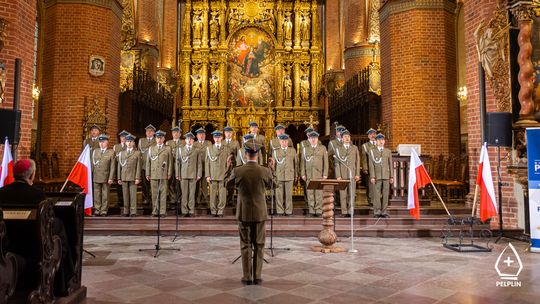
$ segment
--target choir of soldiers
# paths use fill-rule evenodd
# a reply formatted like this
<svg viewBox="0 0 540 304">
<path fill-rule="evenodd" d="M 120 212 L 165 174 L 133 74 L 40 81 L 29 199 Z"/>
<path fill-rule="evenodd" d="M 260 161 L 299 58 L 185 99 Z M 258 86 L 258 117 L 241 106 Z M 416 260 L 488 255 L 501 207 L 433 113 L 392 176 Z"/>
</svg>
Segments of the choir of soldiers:
<svg viewBox="0 0 540 304">
<path fill-rule="evenodd" d="M 137 216 L 137 186 L 141 183 L 143 204 L 152 204 L 152 216 L 166 216 L 167 201 L 179 208 L 185 217 L 195 216 L 195 206 L 208 203 L 211 215 L 222 218 L 227 202 L 232 202 L 234 189 L 227 188 L 226 184 L 233 168 L 247 164 L 245 143 L 249 141 L 258 144 L 256 159 L 260 165 L 269 165 L 276 187 L 273 192 L 275 196 L 275 214 L 287 216 L 293 213 L 293 189 L 296 182 L 302 183 L 308 216 L 319 217 L 322 213 L 322 190 L 306 190 L 306 185 L 313 179 L 335 178 L 350 181 L 351 185 L 345 190 L 339 192 L 339 205 L 342 216 L 349 217 L 354 213 L 355 190 L 362 174 L 367 178 L 367 201 L 373 208 L 375 217 L 389 217 L 387 212 L 389 189 L 393 182 L 391 150 L 384 148 L 385 137 L 372 128 L 367 131 L 369 141 L 358 147 L 352 143 L 350 133 L 343 125 L 338 125 L 335 130 L 336 138 L 330 141 L 327 148 L 319 140 L 319 134 L 311 126 L 306 129 L 306 139 L 301 141 L 296 150 L 283 125 L 279 124 L 274 128 L 276 135 L 267 144 L 265 136 L 260 134 L 257 123 L 251 121 L 248 134 L 244 135 L 242 144 L 235 140 L 233 128 L 228 126 L 212 132 L 212 142 L 206 139 L 206 130 L 202 128 L 186 133 L 183 141 L 180 127 L 171 128 L 172 138 L 165 142 L 166 133 L 149 124 L 145 129 L 145 137 L 139 139 L 137 148 L 135 142 L 136 137 L 125 130 L 119 133 L 119 143 L 109 150 L 109 138 L 95 125 L 90 128 L 90 137 L 84 141 L 92 148 L 91 156 L 94 192 L 94 215 L 107 216 L 109 188 L 117 177 L 119 197 L 123 203 L 123 216 Z"/>
</svg>

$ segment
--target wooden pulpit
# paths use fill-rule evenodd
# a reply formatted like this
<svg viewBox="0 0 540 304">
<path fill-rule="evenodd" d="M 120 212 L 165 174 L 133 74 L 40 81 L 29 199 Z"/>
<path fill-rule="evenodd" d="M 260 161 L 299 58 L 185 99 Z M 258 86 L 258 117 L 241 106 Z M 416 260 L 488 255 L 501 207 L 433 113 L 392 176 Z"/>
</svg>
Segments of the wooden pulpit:
<svg viewBox="0 0 540 304">
<path fill-rule="evenodd" d="M 313 190 L 323 190 L 323 195 L 322 208 L 323 228 L 321 232 L 319 233 L 318 238 L 322 246 L 313 246 L 312 250 L 317 252 L 330 253 L 334 253 L 345 252 L 345 249 L 334 245 L 337 240 L 337 236 L 333 230 L 334 222 L 334 192 L 340 190 L 345 190 L 350 184 L 350 180 L 324 179 L 314 179 L 309 181 L 306 189 Z"/>
</svg>

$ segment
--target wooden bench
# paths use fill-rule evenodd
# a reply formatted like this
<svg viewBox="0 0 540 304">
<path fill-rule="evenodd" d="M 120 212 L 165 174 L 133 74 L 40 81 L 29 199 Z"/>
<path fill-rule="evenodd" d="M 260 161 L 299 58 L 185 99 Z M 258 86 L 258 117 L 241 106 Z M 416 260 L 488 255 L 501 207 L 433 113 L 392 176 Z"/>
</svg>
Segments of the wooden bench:
<svg viewBox="0 0 540 304">
<path fill-rule="evenodd" d="M 17 281 L 17 269 L 15 256 L 11 253 L 7 252 L 7 248 L 4 248 L 6 240 L 6 226 L 3 219 L 3 212 L 0 208 L 0 304 L 5 304 L 10 296 L 14 293 Z"/>
<path fill-rule="evenodd" d="M 35 273 L 28 272 L 28 276 L 19 278 L 17 282 L 17 287 L 14 295 L 8 301 L 8 303 L 52 303 L 55 301 L 54 290 L 54 280 L 55 274 L 59 268 L 62 256 L 62 246 L 60 237 L 52 232 L 55 219 L 54 208 L 54 203 L 50 198 L 40 203 L 38 207 L 21 205 L 11 205 L 3 204 L 4 216 L 4 220 L 6 224 L 9 248 L 15 253 L 23 257 L 27 261 L 28 267 L 34 266 Z M 36 266 L 31 264 L 32 260 L 36 262 Z M 30 272 L 34 269 L 29 268 Z"/>
<path fill-rule="evenodd" d="M 432 177 L 433 184 L 440 190 L 441 195 L 446 202 L 461 202 L 465 200 L 468 188 L 468 184 L 466 178 L 468 169 L 467 158 L 459 158 L 453 155 L 450 155 L 446 158 L 441 154 L 432 165 L 433 171 L 429 174 L 433 174 Z"/>
</svg>

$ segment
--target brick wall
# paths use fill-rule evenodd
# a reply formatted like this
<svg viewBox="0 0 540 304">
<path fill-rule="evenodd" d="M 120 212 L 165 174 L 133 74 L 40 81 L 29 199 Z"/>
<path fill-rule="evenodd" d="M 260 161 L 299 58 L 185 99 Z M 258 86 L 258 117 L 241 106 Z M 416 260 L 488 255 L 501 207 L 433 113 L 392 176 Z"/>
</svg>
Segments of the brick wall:
<svg viewBox="0 0 540 304">
<path fill-rule="evenodd" d="M 372 59 L 372 55 L 358 54 L 367 52 L 371 53 L 371 46 L 367 44 L 367 37 L 366 33 L 367 29 L 366 24 L 367 9 L 364 1 L 346 0 L 345 5 L 344 16 L 345 24 L 344 28 L 345 40 L 344 45 L 345 49 L 344 53 L 345 75 L 345 79 L 346 81 L 356 74 L 370 63 Z"/>
<path fill-rule="evenodd" d="M 468 94 L 467 104 L 468 145 L 467 149 L 469 158 L 471 194 L 474 193 L 475 182 L 477 176 L 478 162 L 481 145 L 480 107 L 479 92 L 478 69 L 478 58 L 474 33 L 481 21 L 491 19 L 496 6 L 496 2 L 489 0 L 480 0 L 476 1 L 465 1 L 464 5 L 466 62 L 467 67 L 466 76 L 466 82 Z M 513 178 L 508 172 L 507 166 L 509 165 L 508 158 L 509 150 L 504 147 L 501 151 L 501 171 L 503 186 L 502 190 L 503 196 L 502 204 L 503 212 L 503 222 L 505 227 L 517 227 L 518 210 L 513 188 L 514 183 Z M 497 103 L 488 81 L 486 81 L 486 104 L 488 113 L 497 111 Z M 490 147 L 489 149 L 490 161 L 492 166 L 496 195 L 498 200 L 497 179 L 496 167 L 497 165 L 497 153 L 496 148 Z M 492 221 L 492 227 L 497 226 L 498 220 Z"/>
<path fill-rule="evenodd" d="M 382 85 L 382 108 L 383 122 L 387 125 L 389 133 L 388 145 L 393 149 L 400 143 L 416 143 L 422 145 L 422 153 L 432 155 L 459 153 L 459 134 L 458 103 L 456 97 L 456 56 L 454 22 L 454 12 L 442 8 L 416 8 L 400 11 L 393 10 L 391 5 L 400 1 L 388 1 L 381 7 L 381 63 Z"/>
<path fill-rule="evenodd" d="M 61 174 L 67 175 L 76 160 L 82 148 L 83 132 L 84 102 L 86 96 L 89 103 L 96 99 L 101 107 L 105 108 L 105 101 L 108 100 L 108 132 L 112 139 L 111 144 L 115 142 L 117 127 L 119 83 L 120 47 L 120 35 L 121 19 L 111 9 L 88 4 L 58 3 L 45 8 L 42 25 L 43 31 L 43 59 L 42 88 L 43 122 L 41 131 L 42 151 L 49 154 L 53 152 L 59 153 Z M 91 55 L 101 56 L 105 58 L 105 74 L 99 78 L 89 74 L 89 59 Z"/>
<path fill-rule="evenodd" d="M 164 10 L 163 21 L 164 25 L 163 30 L 164 31 L 162 39 L 161 54 L 161 67 L 166 68 L 176 68 L 177 64 L 176 63 L 177 35 L 177 0 L 164 0 Z"/>
<path fill-rule="evenodd" d="M 341 70 L 342 66 L 342 50 L 340 30 L 339 21 L 340 23 L 340 12 L 339 1 L 327 1 L 326 4 L 325 14 L 326 14 L 325 28 L 326 36 L 326 48 L 325 52 L 326 60 L 326 65 L 327 69 L 337 70 Z"/>
<path fill-rule="evenodd" d="M 7 27 L 7 39 L 5 42 L 4 48 L 0 53 L 0 61 L 5 63 L 7 75 L 6 94 L 5 94 L 7 102 L 0 104 L 0 108 L 13 109 L 14 77 L 15 59 L 18 58 L 22 59 L 22 64 L 20 94 L 21 126 L 20 141 L 18 149 L 18 159 L 30 157 L 31 145 L 31 129 L 32 95 L 34 48 L 35 24 L 37 11 L 36 6 L 36 1 L 30 0 L 0 0 L 0 18 L 6 19 L 9 23 Z M 3 147 L 4 139 L 1 139 L 0 149 L 0 153 L 3 153 Z"/>
</svg>

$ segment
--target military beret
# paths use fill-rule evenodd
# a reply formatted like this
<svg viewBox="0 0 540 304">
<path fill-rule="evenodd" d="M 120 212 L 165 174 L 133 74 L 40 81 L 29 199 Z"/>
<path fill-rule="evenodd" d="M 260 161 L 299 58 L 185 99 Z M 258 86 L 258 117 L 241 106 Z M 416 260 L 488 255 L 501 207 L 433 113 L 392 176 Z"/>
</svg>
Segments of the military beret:
<svg viewBox="0 0 540 304">
<path fill-rule="evenodd" d="M 341 134 L 342 136 L 347 135 L 351 135 L 351 134 L 348 130 L 344 129 L 345 130 L 341 131 Z"/>
<path fill-rule="evenodd" d="M 289 135 L 285 134 L 282 134 L 278 136 L 279 140 L 285 140 L 289 139 Z"/>
<path fill-rule="evenodd" d="M 336 131 L 341 132 L 345 131 L 347 129 L 342 125 L 340 125 L 336 127 Z"/>
<path fill-rule="evenodd" d="M 243 136 L 244 141 L 248 141 L 249 140 L 254 139 L 254 138 L 253 134 L 247 134 Z"/>
<path fill-rule="evenodd" d="M 224 129 L 225 133 L 227 131 L 231 131 L 232 133 L 233 129 L 233 128 L 229 126 L 228 126 L 224 127 Z"/>
<path fill-rule="evenodd" d="M 185 134 L 185 138 L 193 138 L 196 136 L 191 132 L 189 132 Z"/>
<path fill-rule="evenodd" d="M 279 125 L 276 125 L 274 129 L 276 130 L 285 129 L 285 127 L 281 124 L 277 124 Z"/>
<path fill-rule="evenodd" d="M 244 143 L 244 147 L 246 152 L 252 154 L 256 154 L 262 147 L 262 145 L 254 140 L 255 139 L 251 139 Z"/>
<path fill-rule="evenodd" d="M 102 131 L 101 130 L 101 129 L 98 125 L 94 124 L 90 127 L 90 130 L 95 129 Z"/>
<path fill-rule="evenodd" d="M 307 129 L 303 132 L 308 133 L 312 132 L 315 130 L 311 127 L 310 127 L 306 128 Z"/>
<path fill-rule="evenodd" d="M 206 133 L 206 130 L 205 129 L 201 127 L 202 128 L 200 128 L 196 130 L 195 131 L 196 134 Z"/>
<path fill-rule="evenodd" d="M 377 131 L 375 129 L 371 128 L 366 132 L 366 134 L 377 133 Z"/>
<path fill-rule="evenodd" d="M 385 135 L 381 133 L 378 133 L 375 138 L 376 139 L 385 139 Z"/>
<path fill-rule="evenodd" d="M 217 130 L 216 130 L 211 133 L 214 137 L 218 136 L 216 137 L 221 137 L 223 134 L 221 131 Z"/>
<path fill-rule="evenodd" d="M 156 138 L 157 137 L 164 137 L 166 134 L 166 132 L 159 130 L 155 133 Z"/>
<path fill-rule="evenodd" d="M 318 132 L 314 131 L 311 132 L 307 134 L 309 138 L 310 137 L 319 137 L 320 135 Z"/>
<path fill-rule="evenodd" d="M 124 130 L 123 130 L 117 135 L 122 136 L 126 136 L 130 133 L 128 132 Z"/>
<path fill-rule="evenodd" d="M 150 124 L 144 128 L 146 129 L 144 130 L 151 130 L 156 131 L 156 128 L 151 124 Z"/>
<path fill-rule="evenodd" d="M 103 135 L 98 136 L 98 141 L 103 141 L 107 140 L 108 142 L 109 138 L 106 134 L 101 134 Z"/>
<path fill-rule="evenodd" d="M 178 127 L 174 127 L 170 130 L 173 132 L 177 131 L 175 132 L 181 132 L 181 129 Z"/>
<path fill-rule="evenodd" d="M 131 134 L 129 134 L 127 135 L 126 136 L 126 141 L 133 141 L 137 138 L 133 135 Z"/>
<path fill-rule="evenodd" d="M 253 121 L 249 123 L 249 127 L 258 127 L 258 124 L 254 121 Z"/>
</svg>

